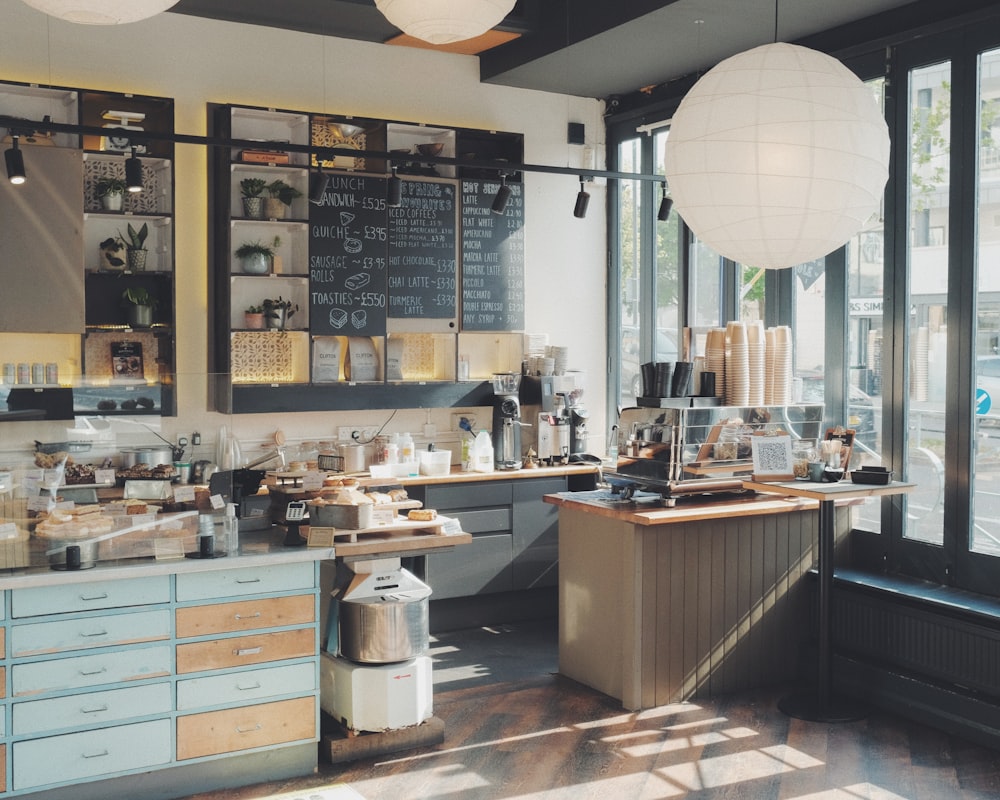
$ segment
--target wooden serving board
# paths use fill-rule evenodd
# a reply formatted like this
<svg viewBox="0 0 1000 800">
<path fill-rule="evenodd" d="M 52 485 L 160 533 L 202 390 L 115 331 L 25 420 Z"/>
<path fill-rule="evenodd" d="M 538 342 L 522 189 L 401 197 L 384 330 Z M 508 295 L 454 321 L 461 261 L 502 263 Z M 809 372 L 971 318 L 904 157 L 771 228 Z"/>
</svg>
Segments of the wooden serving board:
<svg viewBox="0 0 1000 800">
<path fill-rule="evenodd" d="M 472 535 L 455 529 L 457 525 L 454 519 L 440 516 L 435 520 L 427 522 L 413 521 L 400 517 L 391 524 L 356 530 L 317 528 L 318 536 L 310 536 L 310 542 L 331 537 L 336 556 L 341 557 L 400 552 L 451 546 L 469 543 Z M 315 530 L 310 528 L 309 535 Z M 303 536 L 307 534 L 303 528 Z"/>
</svg>

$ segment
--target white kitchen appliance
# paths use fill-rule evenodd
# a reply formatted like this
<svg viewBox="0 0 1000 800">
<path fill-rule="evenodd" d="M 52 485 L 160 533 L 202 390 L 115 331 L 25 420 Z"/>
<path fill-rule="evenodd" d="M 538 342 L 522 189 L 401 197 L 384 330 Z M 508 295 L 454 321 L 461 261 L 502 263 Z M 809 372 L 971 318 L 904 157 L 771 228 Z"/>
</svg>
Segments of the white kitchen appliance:
<svg viewBox="0 0 1000 800">
<path fill-rule="evenodd" d="M 321 663 L 321 708 L 351 730 L 375 732 L 418 725 L 430 718 L 433 712 L 433 691 L 431 658 L 425 655 L 386 665 L 358 664 L 323 652 Z"/>
</svg>

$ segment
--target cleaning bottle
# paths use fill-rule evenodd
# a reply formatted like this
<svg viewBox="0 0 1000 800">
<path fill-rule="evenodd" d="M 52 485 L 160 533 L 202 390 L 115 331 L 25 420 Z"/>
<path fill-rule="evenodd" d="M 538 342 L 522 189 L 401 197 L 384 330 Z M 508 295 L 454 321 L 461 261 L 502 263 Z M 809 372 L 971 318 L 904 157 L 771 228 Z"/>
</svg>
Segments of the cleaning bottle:
<svg viewBox="0 0 1000 800">
<path fill-rule="evenodd" d="M 480 472 L 490 472 L 494 471 L 494 451 L 491 438 L 487 431 L 483 429 L 477 435 L 475 439 L 473 451 L 473 471 Z"/>
<path fill-rule="evenodd" d="M 231 555 L 237 555 L 239 551 L 239 543 L 238 520 L 236 514 L 236 503 L 228 503 L 226 507 L 226 511 L 223 521 L 223 530 L 227 553 Z"/>
</svg>

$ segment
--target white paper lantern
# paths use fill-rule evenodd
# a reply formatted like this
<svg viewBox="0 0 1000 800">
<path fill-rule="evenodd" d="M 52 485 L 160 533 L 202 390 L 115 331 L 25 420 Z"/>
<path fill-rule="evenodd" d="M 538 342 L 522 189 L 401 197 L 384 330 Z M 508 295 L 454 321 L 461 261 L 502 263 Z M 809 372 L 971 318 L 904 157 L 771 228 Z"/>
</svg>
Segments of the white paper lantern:
<svg viewBox="0 0 1000 800">
<path fill-rule="evenodd" d="M 779 42 L 762 46 L 724 60 L 704 75 L 683 99 L 672 121 L 665 151 L 665 170 L 675 208 L 699 239 L 727 258 L 752 267 L 785 268 L 823 257 L 840 247 L 861 230 L 879 208 L 888 173 L 889 139 L 887 127 L 872 91 L 837 60 L 813 50 Z"/>
<path fill-rule="evenodd" d="M 376 0 L 375 4 L 389 22 L 407 34 L 432 44 L 439 45 L 473 38 L 482 34 L 499 24 L 514 7 L 515 0 Z"/>
<path fill-rule="evenodd" d="M 46 14 L 71 22 L 83 24 L 110 25 L 134 22 L 151 17 L 164 11 L 176 4 L 177 0 L 23 0 L 26 4 Z"/>
</svg>

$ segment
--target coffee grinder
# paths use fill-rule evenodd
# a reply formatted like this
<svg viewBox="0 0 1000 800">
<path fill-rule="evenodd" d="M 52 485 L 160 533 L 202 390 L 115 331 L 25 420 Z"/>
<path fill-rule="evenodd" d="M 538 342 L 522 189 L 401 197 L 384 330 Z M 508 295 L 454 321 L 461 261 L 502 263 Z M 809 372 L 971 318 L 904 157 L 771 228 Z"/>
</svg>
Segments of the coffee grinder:
<svg viewBox="0 0 1000 800">
<path fill-rule="evenodd" d="M 493 406 L 492 433 L 495 468 L 503 470 L 520 469 L 523 464 L 521 448 L 521 428 L 519 390 L 521 375 L 517 373 L 499 373 L 493 375 L 492 380 L 495 397 Z"/>
</svg>

